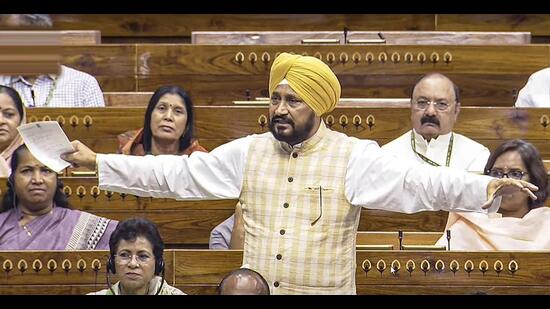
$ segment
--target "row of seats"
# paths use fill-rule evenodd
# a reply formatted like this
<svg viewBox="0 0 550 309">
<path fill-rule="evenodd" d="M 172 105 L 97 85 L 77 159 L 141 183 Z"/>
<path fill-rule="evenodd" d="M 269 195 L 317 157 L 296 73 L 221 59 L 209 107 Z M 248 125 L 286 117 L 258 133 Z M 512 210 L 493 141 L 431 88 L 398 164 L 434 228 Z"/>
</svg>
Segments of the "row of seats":
<svg viewBox="0 0 550 309">
<path fill-rule="evenodd" d="M 342 85 L 342 98 L 409 98 L 412 86 L 422 74 L 437 71 L 446 74 L 462 89 L 462 105 L 483 106 L 513 106 L 519 91 L 525 84 L 532 73 L 550 66 L 549 45 L 447 45 L 441 46 L 395 45 L 356 46 L 344 45 L 331 46 L 321 45 L 310 46 L 302 45 L 228 45 L 222 46 L 178 44 L 128 44 L 120 45 L 102 44 L 90 46 L 65 46 L 61 48 L 63 56 L 62 63 L 68 66 L 89 73 L 98 79 L 103 92 L 141 92 L 154 91 L 160 86 L 168 84 L 184 85 L 197 105 L 213 105 L 235 101 L 253 100 L 257 97 L 267 97 L 269 68 L 278 53 L 285 51 L 316 56 L 329 64 L 336 73 Z M 10 49 L 4 49 L 0 52 L 9 55 Z"/>
<path fill-rule="evenodd" d="M 358 294 L 473 294 L 478 293 L 501 294 L 546 294 L 550 292 L 550 285 L 544 274 L 550 270 L 547 261 L 550 257 L 548 252 L 482 252 L 368 251 L 360 251 L 356 253 L 357 269 L 355 274 Z M 36 252 L 1 252 L 0 257 L 0 291 L 1 295 L 12 294 L 83 294 L 106 288 L 104 270 L 108 255 L 107 251 L 54 252 L 48 251 Z M 190 294 L 215 294 L 217 285 L 225 274 L 241 265 L 243 251 L 233 250 L 165 250 L 164 259 L 166 266 L 165 277 L 168 283 Z"/>
<path fill-rule="evenodd" d="M 544 158 L 550 158 L 550 147 L 547 142 L 550 133 L 547 128 L 550 123 L 550 110 L 545 108 L 529 109 L 520 109 L 509 107 L 463 107 L 455 127 L 454 131 L 467 136 L 493 149 L 505 140 L 515 138 L 522 138 L 534 144 L 539 150 Z M 79 139 L 98 152 L 113 153 L 117 151 L 117 135 L 129 130 L 142 127 L 145 107 L 119 108 L 87 108 L 83 109 L 67 108 L 39 108 L 29 109 L 27 118 L 29 122 L 45 120 L 56 120 L 61 123 L 70 140 Z M 226 142 L 251 134 L 268 132 L 267 120 L 268 112 L 266 106 L 195 106 L 195 132 L 202 145 L 210 150 Z M 323 118 L 330 128 L 356 137 L 376 140 L 380 144 L 384 144 L 396 138 L 410 129 L 410 107 L 339 107 Z"/>
<path fill-rule="evenodd" d="M 120 220 L 135 216 L 145 217 L 156 223 L 168 246 L 174 248 L 190 247 L 194 246 L 207 247 L 211 230 L 222 222 L 234 212 L 236 200 L 194 201 L 179 201 L 168 199 L 144 198 L 99 190 L 97 186 L 98 180 L 94 177 L 63 177 L 64 193 L 69 197 L 71 208 L 89 212 L 102 217 Z M 413 214 L 406 214 L 377 210 L 363 209 L 359 225 L 359 231 L 383 231 L 388 232 L 400 230 L 408 232 L 439 232 L 439 236 L 444 229 L 447 218 L 447 212 L 424 212 Z M 397 236 L 385 236 L 381 238 L 364 235 L 358 238 L 358 245 L 374 245 L 378 248 L 386 248 L 399 249 L 396 244 Z M 409 244 L 432 245 L 437 241 L 434 236 L 424 239 L 406 237 Z M 0 192 L 7 192 L 7 179 L 0 179 Z"/>
</svg>

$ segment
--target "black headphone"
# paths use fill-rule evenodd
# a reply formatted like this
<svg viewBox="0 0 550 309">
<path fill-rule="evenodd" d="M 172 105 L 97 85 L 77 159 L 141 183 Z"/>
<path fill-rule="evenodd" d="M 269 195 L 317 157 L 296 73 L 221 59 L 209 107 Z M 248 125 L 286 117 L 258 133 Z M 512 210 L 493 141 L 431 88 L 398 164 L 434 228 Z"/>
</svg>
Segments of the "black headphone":
<svg viewBox="0 0 550 309">
<path fill-rule="evenodd" d="M 113 289 L 110 280 L 109 273 L 116 274 L 116 270 L 115 259 L 114 253 L 111 253 L 107 262 L 106 267 L 106 279 L 109 289 L 113 295 L 117 295 Z M 164 284 L 165 278 L 165 265 L 162 257 L 156 258 L 155 256 L 155 276 L 161 275 L 161 284 L 157 291 L 155 295 L 159 295 L 161 291 Z"/>
<path fill-rule="evenodd" d="M 155 270 L 154 274 L 157 276 L 163 274 L 164 274 L 165 266 L 164 262 L 162 257 L 158 258 L 155 257 Z M 115 258 L 114 254 L 111 254 L 107 262 L 106 269 L 106 271 L 111 273 L 112 274 L 116 274 L 116 271 Z"/>
</svg>

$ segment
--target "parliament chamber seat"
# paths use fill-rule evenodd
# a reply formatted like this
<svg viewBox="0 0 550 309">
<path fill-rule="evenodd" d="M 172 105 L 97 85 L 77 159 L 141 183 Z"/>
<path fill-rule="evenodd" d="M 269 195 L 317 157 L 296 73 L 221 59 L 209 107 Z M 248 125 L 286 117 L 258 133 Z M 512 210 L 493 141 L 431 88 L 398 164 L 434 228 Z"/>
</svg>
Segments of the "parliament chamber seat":
<svg viewBox="0 0 550 309">
<path fill-rule="evenodd" d="M 278 53 L 291 52 L 319 57 L 335 71 L 342 85 L 342 98 L 408 98 L 415 82 L 424 74 L 435 71 L 448 75 L 462 90 L 462 105 L 467 106 L 513 106 L 518 93 L 532 73 L 550 65 L 549 45 L 379 45 L 356 46 L 352 45 L 232 45 L 150 44 L 101 44 L 97 45 L 62 46 L 63 64 L 94 75 L 105 92 L 152 92 L 162 85 L 171 84 L 182 85 L 189 93 L 196 105 L 215 105 L 224 102 L 253 100 L 257 97 L 267 97 L 268 76 L 271 63 Z"/>
<path fill-rule="evenodd" d="M 493 294 L 550 294 L 550 267 L 547 262 L 550 257 L 550 252 L 460 252 L 438 251 L 373 251 L 359 250 L 356 254 L 356 285 L 358 294 L 430 294 L 455 295 L 480 293 Z M 105 266 L 109 251 L 0 251 L 0 294 L 83 294 L 107 288 Z M 217 285 L 226 274 L 242 265 L 242 250 L 165 250 L 164 259 L 166 266 L 165 278 L 169 284 L 176 287 L 189 294 L 215 294 Z M 115 282 L 116 276 L 110 279 Z"/>
<path fill-rule="evenodd" d="M 539 150 L 544 158 L 550 158 L 550 146 L 547 141 L 550 136 L 548 129 L 550 122 L 550 110 L 545 108 L 534 109 L 507 107 L 462 107 L 454 131 L 484 144 L 491 150 L 506 140 L 514 138 L 522 138 L 534 144 Z M 117 135 L 126 131 L 142 127 L 145 107 L 119 108 L 34 108 L 28 110 L 28 122 L 54 120 L 59 121 L 70 140 L 79 139 L 97 152 L 106 153 L 115 153 L 117 149 Z M 266 106 L 195 106 L 195 133 L 202 145 L 209 150 L 229 141 L 251 134 L 268 132 L 268 110 Z M 410 130 L 410 107 L 372 107 L 354 106 L 352 107 L 338 107 L 323 118 L 329 128 L 363 139 L 372 139 L 383 145 Z"/>
</svg>

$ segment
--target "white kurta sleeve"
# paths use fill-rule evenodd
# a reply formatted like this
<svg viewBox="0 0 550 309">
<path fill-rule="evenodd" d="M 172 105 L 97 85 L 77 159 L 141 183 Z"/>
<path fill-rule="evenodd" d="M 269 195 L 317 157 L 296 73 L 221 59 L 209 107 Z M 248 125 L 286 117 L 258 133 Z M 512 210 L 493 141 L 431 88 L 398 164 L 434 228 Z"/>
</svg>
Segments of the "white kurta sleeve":
<svg viewBox="0 0 550 309">
<path fill-rule="evenodd" d="M 405 160 L 399 159 L 389 152 L 381 149 L 375 141 L 361 140 L 354 147 L 348 165 L 345 183 L 345 191 L 346 197 L 351 204 L 368 208 L 399 212 L 410 213 L 426 210 L 442 210 L 487 212 L 487 210 L 481 210 L 481 206 L 487 199 L 487 186 L 492 177 L 470 174 L 444 167 L 434 167 L 429 165 L 409 163 Z M 495 211 L 492 206 L 490 211 Z"/>
<path fill-rule="evenodd" d="M 112 154 L 98 154 L 98 176 L 100 189 L 148 197 L 171 198 L 184 200 L 211 199 L 234 199 L 240 196 L 246 159 L 251 139 L 249 137 L 241 138 L 220 146 L 209 153 L 201 152 L 194 152 L 190 156 L 160 155 L 135 156 Z"/>
<path fill-rule="evenodd" d="M 473 159 L 470 165 L 468 166 L 467 171 L 480 173 L 479 172 L 483 173 L 485 166 L 490 155 L 490 153 L 489 149 L 485 147 L 481 147 L 478 151 L 478 152 Z M 471 151 L 475 151 L 477 150 L 471 149 Z"/>
<path fill-rule="evenodd" d="M 545 69 L 541 70 L 534 73 L 530 76 L 526 84 L 520 91 L 517 99 L 515 105 L 517 107 L 550 107 L 550 67 Z"/>
</svg>

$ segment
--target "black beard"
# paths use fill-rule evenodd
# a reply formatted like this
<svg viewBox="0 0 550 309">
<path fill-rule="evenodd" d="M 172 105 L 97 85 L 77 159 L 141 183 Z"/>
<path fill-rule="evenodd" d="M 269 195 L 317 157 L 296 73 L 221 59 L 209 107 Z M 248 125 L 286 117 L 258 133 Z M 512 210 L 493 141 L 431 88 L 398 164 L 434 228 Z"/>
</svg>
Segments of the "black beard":
<svg viewBox="0 0 550 309">
<path fill-rule="evenodd" d="M 280 117 L 276 116 L 271 119 L 269 123 L 269 127 L 270 131 L 277 140 L 283 142 L 287 143 L 293 146 L 302 142 L 307 139 L 315 124 L 315 115 L 312 113 L 305 125 L 303 130 L 297 130 L 293 121 L 287 118 Z M 286 135 L 278 134 L 275 128 L 275 123 L 285 123 L 290 125 L 293 130 L 293 134 L 288 136 Z"/>
</svg>

